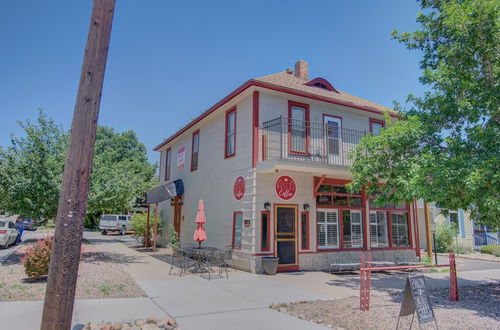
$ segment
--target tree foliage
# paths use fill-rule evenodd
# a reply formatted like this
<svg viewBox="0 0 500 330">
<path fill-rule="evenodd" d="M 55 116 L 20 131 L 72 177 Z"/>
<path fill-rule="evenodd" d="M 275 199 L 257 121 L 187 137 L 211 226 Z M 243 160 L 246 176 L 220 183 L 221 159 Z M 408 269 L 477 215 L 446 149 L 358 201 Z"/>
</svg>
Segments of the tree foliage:
<svg viewBox="0 0 500 330">
<path fill-rule="evenodd" d="M 25 217 L 31 217 L 41 219 L 53 218 L 56 214 L 60 187 L 64 165 L 65 152 L 67 147 L 67 134 L 51 119 L 46 116 L 40 109 L 36 124 L 30 121 L 18 122 L 25 132 L 24 137 L 11 136 L 11 145 L 4 149 L 0 149 L 0 198 L 1 206 L 5 211 Z"/>
<path fill-rule="evenodd" d="M 67 147 L 68 133 L 40 110 L 36 124 L 31 122 L 19 123 L 24 130 L 25 137 L 12 137 L 12 146 L 0 150 L 0 207 L 6 211 L 26 217 L 49 219 L 56 215 Z M 122 212 L 132 209 L 136 197 L 141 197 L 143 192 L 152 186 L 156 166 L 149 163 L 146 156 L 146 149 L 133 131 L 118 133 L 111 128 L 98 126 L 87 210 L 93 220 L 103 213 Z"/>
<path fill-rule="evenodd" d="M 353 162 L 352 170 L 354 178 L 350 188 L 359 189 L 365 185 L 368 193 L 378 196 L 376 203 L 409 201 L 413 199 L 422 199 L 439 204 L 444 209 L 469 209 L 477 221 L 494 226 L 500 225 L 500 136 L 499 132 L 500 108 L 499 66 L 500 46 L 500 2 L 492 0 L 420 0 L 423 12 L 416 18 L 423 28 L 418 31 L 400 33 L 394 30 L 393 37 L 409 49 L 421 51 L 423 55 L 420 65 L 423 71 L 419 81 L 430 88 L 420 97 L 410 95 L 404 112 L 398 121 L 392 122 L 387 118 L 387 126 L 379 136 L 365 136 L 351 155 Z"/>
</svg>

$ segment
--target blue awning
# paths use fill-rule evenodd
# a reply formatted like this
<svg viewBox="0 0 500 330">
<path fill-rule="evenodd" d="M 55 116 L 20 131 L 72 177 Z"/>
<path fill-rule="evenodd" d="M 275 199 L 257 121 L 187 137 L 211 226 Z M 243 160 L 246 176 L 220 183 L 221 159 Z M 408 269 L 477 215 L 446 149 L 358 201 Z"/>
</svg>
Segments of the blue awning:
<svg viewBox="0 0 500 330">
<path fill-rule="evenodd" d="M 179 179 L 172 182 L 166 183 L 154 188 L 150 190 L 145 193 L 145 204 L 156 204 L 173 198 L 177 196 L 180 196 L 184 194 L 184 190 L 183 181 Z"/>
</svg>

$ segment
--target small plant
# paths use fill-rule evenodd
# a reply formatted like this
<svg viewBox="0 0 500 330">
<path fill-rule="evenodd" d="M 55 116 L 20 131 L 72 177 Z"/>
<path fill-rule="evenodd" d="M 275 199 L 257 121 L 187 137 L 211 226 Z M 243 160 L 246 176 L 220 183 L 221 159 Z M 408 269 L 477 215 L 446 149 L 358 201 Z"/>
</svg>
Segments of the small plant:
<svg viewBox="0 0 500 330">
<path fill-rule="evenodd" d="M 493 255 L 497 257 L 500 257 L 500 246 L 490 245 L 491 246 L 487 246 L 481 247 L 480 252 L 485 254 L 489 254 Z"/>
<path fill-rule="evenodd" d="M 169 225 L 169 246 L 173 249 L 177 249 L 180 247 L 180 243 L 178 234 L 173 225 L 171 225 L 173 224 Z"/>
<path fill-rule="evenodd" d="M 146 237 L 146 232 L 147 232 L 146 228 L 147 214 L 142 214 L 136 213 L 138 214 L 133 215 L 131 221 L 132 227 L 135 232 L 134 236 L 140 239 L 143 245 L 145 245 Z M 149 238 L 153 237 L 154 231 L 154 217 L 151 213 L 149 224 Z M 158 219 L 157 234 L 160 235 L 162 230 L 162 212 L 160 212 Z"/>
<path fill-rule="evenodd" d="M 22 260 L 22 264 L 24 265 L 25 272 L 30 278 L 37 279 L 48 274 L 50 261 L 53 245 L 53 237 L 49 237 L 39 241 L 27 249 L 26 253 Z"/>
<path fill-rule="evenodd" d="M 454 223 L 451 224 L 445 223 L 437 225 L 436 236 L 436 244 L 437 252 L 441 253 L 452 252 L 454 251 L 454 241 L 456 233 L 456 227 Z"/>
</svg>

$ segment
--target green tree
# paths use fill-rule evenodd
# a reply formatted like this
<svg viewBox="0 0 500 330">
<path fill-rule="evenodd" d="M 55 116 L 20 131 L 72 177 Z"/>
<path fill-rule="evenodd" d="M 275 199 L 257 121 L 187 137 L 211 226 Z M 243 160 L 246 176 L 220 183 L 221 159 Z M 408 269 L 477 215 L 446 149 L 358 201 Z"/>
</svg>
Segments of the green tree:
<svg viewBox="0 0 500 330">
<path fill-rule="evenodd" d="M 423 55 L 420 65 L 423 71 L 419 81 L 430 88 L 420 97 L 409 95 L 406 109 L 397 108 L 404 112 L 396 123 L 386 118 L 387 126 L 379 136 L 365 136 L 350 156 L 353 161 L 352 170 L 354 179 L 350 187 L 354 190 L 365 186 L 368 193 L 377 196 L 376 203 L 409 201 L 413 199 L 421 199 L 438 203 L 444 209 L 469 209 L 476 221 L 494 226 L 500 225 L 500 136 L 499 132 L 500 108 L 499 66 L 500 46 L 500 2 L 493 0 L 420 0 L 423 11 L 417 18 L 422 27 L 420 31 L 400 33 L 394 30 L 393 37 L 411 50 L 421 51 Z"/>
<path fill-rule="evenodd" d="M 12 145 L 4 149 L 0 149 L 0 207 L 5 211 L 27 217 L 50 219 L 56 215 L 67 147 L 68 134 L 40 109 L 37 122 L 19 122 L 25 133 L 23 137 L 12 137 Z M 156 168 L 156 164 L 151 165 L 147 159 L 145 146 L 139 142 L 136 134 L 132 131 L 117 133 L 111 128 L 99 126 L 97 132 L 96 145 L 91 176 L 88 206 L 88 225 L 95 225 L 96 219 L 103 213 L 124 212 L 132 209 L 136 198 L 153 185 L 153 178 Z"/>
<path fill-rule="evenodd" d="M 133 208 L 136 197 L 140 197 L 144 191 L 148 190 L 153 184 L 152 179 L 156 170 L 156 164 L 151 165 L 147 159 L 145 146 L 139 142 L 136 134 L 132 131 L 117 133 L 111 128 L 99 126 L 97 132 L 96 144 L 94 154 L 93 167 L 91 175 L 90 189 L 87 212 L 95 219 L 101 214 L 127 211 Z"/>
<path fill-rule="evenodd" d="M 25 217 L 31 217 L 41 219 L 47 219 L 55 217 L 56 213 L 67 145 L 67 133 L 40 109 L 36 123 L 29 121 L 17 123 L 24 129 L 25 137 L 11 136 L 11 145 L 4 149 L 0 149 L 0 198 L 3 210 Z"/>
</svg>

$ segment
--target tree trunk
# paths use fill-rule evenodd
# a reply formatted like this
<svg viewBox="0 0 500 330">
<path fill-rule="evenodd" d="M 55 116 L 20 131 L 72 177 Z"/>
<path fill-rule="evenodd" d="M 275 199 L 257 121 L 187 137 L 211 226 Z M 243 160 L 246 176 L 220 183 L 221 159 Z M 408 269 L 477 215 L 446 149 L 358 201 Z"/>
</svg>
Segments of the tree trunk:
<svg viewBox="0 0 500 330">
<path fill-rule="evenodd" d="M 41 325 L 41 329 L 47 330 L 71 328 L 72 317 L 80 256 L 84 220 L 86 211 L 91 167 L 96 136 L 97 123 L 112 23 L 115 4 L 115 0 L 95 0 L 93 7 L 88 37 L 83 62 L 71 129 L 70 141 L 65 166 L 56 221 L 54 248 L 52 253 L 45 299 Z"/>
</svg>

